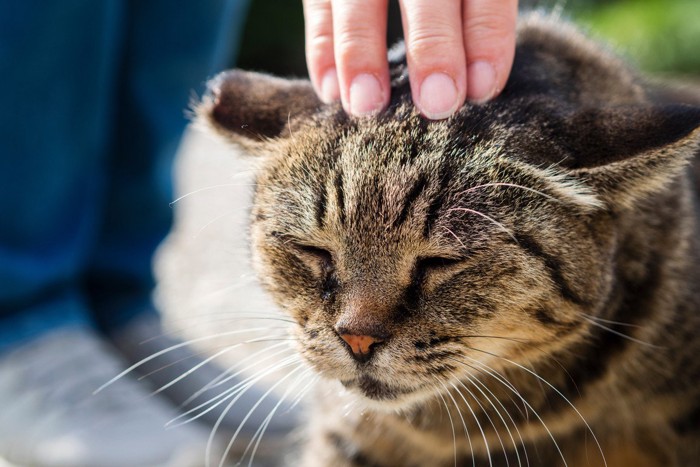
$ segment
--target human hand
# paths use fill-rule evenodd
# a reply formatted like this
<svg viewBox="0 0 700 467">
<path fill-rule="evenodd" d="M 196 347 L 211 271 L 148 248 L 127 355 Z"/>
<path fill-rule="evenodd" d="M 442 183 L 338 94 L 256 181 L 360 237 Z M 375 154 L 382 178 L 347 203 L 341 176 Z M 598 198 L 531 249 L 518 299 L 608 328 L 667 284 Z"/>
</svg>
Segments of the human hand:
<svg viewBox="0 0 700 467">
<path fill-rule="evenodd" d="M 495 97 L 504 87 L 511 69 L 514 55 L 517 0 L 400 0 L 409 74 L 413 101 L 424 116 L 431 119 L 442 119 L 451 116 L 468 99 L 479 102 Z M 354 115 L 372 114 L 388 106 L 390 89 L 386 42 L 388 0 L 303 0 L 306 32 L 306 56 L 311 80 L 320 98 L 326 103 L 341 99 L 344 109 Z"/>
</svg>

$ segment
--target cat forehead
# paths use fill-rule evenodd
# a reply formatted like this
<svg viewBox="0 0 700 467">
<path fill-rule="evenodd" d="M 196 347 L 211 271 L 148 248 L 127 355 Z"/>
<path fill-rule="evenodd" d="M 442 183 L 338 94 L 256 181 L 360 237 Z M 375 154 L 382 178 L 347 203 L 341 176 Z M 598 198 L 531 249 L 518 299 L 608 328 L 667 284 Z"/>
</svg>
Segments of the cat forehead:
<svg viewBox="0 0 700 467">
<path fill-rule="evenodd" d="M 454 122 L 429 122 L 418 115 L 414 107 L 407 103 L 394 108 L 391 113 L 384 113 L 373 118 L 357 119 L 347 116 L 340 108 L 331 115 L 322 115 L 300 129 L 297 136 L 281 142 L 280 152 L 291 158 L 296 163 L 311 167 L 318 165 L 322 166 L 343 168 L 348 171 L 358 172 L 358 176 L 369 178 L 391 171 L 434 171 L 441 165 L 447 162 L 445 156 L 454 150 L 453 146 L 461 143 L 455 140 L 453 144 L 452 130 L 455 126 Z"/>
<path fill-rule="evenodd" d="M 288 190 L 305 192 L 318 199 L 318 184 L 342 185 L 349 198 L 361 199 L 364 204 L 379 204 L 387 208 L 402 206 L 404 199 L 439 191 L 445 204 L 458 204 L 462 201 L 451 197 L 468 188 L 489 183 L 526 185 L 531 189 L 545 189 L 563 201 L 588 208 L 598 206 L 598 201 L 583 183 L 577 182 L 557 165 L 563 159 L 555 145 L 533 130 L 516 129 L 504 122 L 503 113 L 498 107 L 478 106 L 464 108 L 453 118 L 437 122 L 428 121 L 419 115 L 413 106 L 409 103 L 397 107 L 391 116 L 384 115 L 376 119 L 349 119 L 344 113 L 290 139 L 270 171 Z M 526 190 L 518 194 L 525 198 L 535 192 Z M 537 144 L 524 144 L 530 139 Z"/>
<path fill-rule="evenodd" d="M 437 170 L 440 166 L 449 165 L 451 169 L 481 167 L 487 162 L 493 162 L 496 156 L 539 165 L 551 165 L 561 161 L 561 155 L 554 141 L 548 138 L 545 128 L 553 126 L 552 106 L 548 102 L 527 106 L 499 102 L 483 105 L 466 105 L 451 118 L 440 121 L 430 121 L 421 116 L 409 100 L 396 105 L 382 114 L 369 118 L 349 118 L 341 108 L 311 118 L 290 138 L 279 142 L 278 151 L 307 165 L 326 164 L 351 164 L 359 169 L 380 171 L 411 166 L 415 170 Z"/>
</svg>

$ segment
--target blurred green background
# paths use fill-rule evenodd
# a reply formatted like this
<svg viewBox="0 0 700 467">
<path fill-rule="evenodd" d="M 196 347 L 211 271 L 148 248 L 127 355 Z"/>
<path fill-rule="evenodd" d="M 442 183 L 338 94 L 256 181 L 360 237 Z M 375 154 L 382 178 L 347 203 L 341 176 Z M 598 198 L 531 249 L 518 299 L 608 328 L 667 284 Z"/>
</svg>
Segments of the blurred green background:
<svg viewBox="0 0 700 467">
<path fill-rule="evenodd" d="M 583 25 L 598 37 L 602 37 L 643 69 L 654 74 L 669 75 L 696 82 L 700 81 L 700 0 L 570 0 L 566 1 L 520 0 L 521 7 L 526 9 L 539 8 L 549 11 L 555 10 Z M 246 69 L 269 72 L 284 76 L 307 76 L 304 57 L 303 15 L 300 0 L 252 0 L 237 66 Z M 396 0 L 391 0 L 388 42 L 393 43 L 401 34 L 400 20 Z"/>
</svg>

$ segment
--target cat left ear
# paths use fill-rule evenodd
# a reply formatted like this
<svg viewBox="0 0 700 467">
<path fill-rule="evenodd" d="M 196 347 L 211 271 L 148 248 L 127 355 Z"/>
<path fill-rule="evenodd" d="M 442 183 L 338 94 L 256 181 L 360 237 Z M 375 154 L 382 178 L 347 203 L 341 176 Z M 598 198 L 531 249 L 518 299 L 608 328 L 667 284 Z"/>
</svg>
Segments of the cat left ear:
<svg viewBox="0 0 700 467">
<path fill-rule="evenodd" d="M 561 129 L 563 139 L 574 158 L 572 166 L 574 177 L 587 181 L 609 205 L 631 207 L 639 199 L 660 191 L 678 176 L 700 149 L 700 108 L 686 105 L 664 105 L 660 106 L 627 106 L 611 109 L 594 109 L 577 112 Z"/>
<path fill-rule="evenodd" d="M 239 70 L 231 70 L 220 74 L 208 83 L 208 93 L 196 110 L 198 121 L 235 143 L 253 151 L 262 147 L 266 141 L 288 136 L 294 123 L 318 111 L 322 105 L 308 80 L 294 80 L 279 78 L 264 74 Z"/>
</svg>

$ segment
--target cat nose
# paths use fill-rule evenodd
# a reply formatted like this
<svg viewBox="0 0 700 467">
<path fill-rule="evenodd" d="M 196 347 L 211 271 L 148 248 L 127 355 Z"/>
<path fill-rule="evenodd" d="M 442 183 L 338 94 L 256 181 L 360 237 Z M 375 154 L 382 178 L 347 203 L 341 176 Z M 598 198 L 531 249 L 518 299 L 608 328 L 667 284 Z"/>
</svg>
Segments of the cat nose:
<svg viewBox="0 0 700 467">
<path fill-rule="evenodd" d="M 357 335 L 346 333 L 342 333 L 342 328 L 341 330 L 337 330 L 338 334 L 349 347 L 354 358 L 356 361 L 363 363 L 369 360 L 372 355 L 374 346 L 384 341 L 384 339 L 379 337 L 366 335 Z"/>
</svg>

